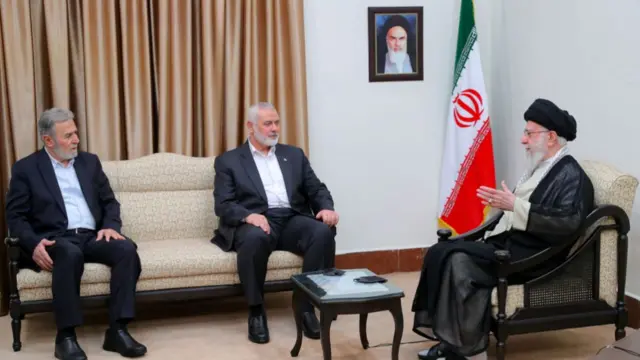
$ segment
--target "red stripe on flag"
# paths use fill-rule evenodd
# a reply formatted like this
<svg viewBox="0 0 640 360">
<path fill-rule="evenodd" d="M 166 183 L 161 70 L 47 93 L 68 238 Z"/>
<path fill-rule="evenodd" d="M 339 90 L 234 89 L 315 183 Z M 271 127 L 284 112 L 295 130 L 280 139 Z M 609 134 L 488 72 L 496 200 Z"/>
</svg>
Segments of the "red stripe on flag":
<svg viewBox="0 0 640 360">
<path fill-rule="evenodd" d="M 489 118 L 487 119 L 477 136 L 465 160 L 461 166 L 455 186 L 445 205 L 440 219 L 451 227 L 458 235 L 471 230 L 482 224 L 485 214 L 485 207 L 477 196 L 477 188 L 483 186 L 496 187 L 493 152 L 492 137 Z"/>
</svg>

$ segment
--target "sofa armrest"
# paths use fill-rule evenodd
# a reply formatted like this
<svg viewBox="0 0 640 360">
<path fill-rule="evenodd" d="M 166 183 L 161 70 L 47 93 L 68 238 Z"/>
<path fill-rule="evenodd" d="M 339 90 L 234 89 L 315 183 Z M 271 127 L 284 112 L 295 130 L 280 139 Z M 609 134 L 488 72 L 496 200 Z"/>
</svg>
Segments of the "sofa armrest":
<svg viewBox="0 0 640 360">
<path fill-rule="evenodd" d="M 10 247 L 19 245 L 19 238 L 13 237 L 9 237 L 5 238 L 5 245 L 10 248 Z"/>
<path fill-rule="evenodd" d="M 21 249 L 19 245 L 19 238 L 13 237 L 9 236 L 5 238 L 5 244 L 7 248 L 9 273 L 8 282 L 9 280 L 9 303 L 11 315 L 14 319 L 20 316 L 20 310 L 19 306 L 20 302 L 17 285 L 17 275 L 19 271 L 18 263 L 19 263 Z"/>
<path fill-rule="evenodd" d="M 5 238 L 5 244 L 7 248 L 7 252 L 9 259 L 10 262 L 15 260 L 15 262 L 19 261 L 20 255 L 19 238 L 15 237 L 11 237 L 10 235 Z"/>
</svg>

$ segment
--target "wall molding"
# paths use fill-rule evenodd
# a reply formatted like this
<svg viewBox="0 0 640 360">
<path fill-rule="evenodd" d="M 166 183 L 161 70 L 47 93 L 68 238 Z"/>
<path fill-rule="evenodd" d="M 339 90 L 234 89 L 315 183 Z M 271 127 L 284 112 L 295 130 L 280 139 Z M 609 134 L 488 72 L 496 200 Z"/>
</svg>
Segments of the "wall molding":
<svg viewBox="0 0 640 360">
<path fill-rule="evenodd" d="M 640 300 L 628 295 L 625 295 L 625 299 L 626 307 L 628 311 L 628 326 L 635 329 L 640 329 Z"/>
<path fill-rule="evenodd" d="M 373 272 L 381 275 L 396 272 L 411 272 L 421 270 L 424 255 L 426 252 L 427 248 L 413 248 L 411 249 L 402 249 L 349 253 L 336 255 L 336 267 L 342 269 L 367 268 Z"/>
</svg>

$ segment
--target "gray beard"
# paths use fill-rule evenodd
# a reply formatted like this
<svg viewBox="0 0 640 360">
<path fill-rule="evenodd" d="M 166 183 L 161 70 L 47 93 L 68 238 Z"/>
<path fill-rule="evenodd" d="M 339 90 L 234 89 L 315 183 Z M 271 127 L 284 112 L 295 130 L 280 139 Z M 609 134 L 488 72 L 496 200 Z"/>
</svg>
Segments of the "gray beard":
<svg viewBox="0 0 640 360">
<path fill-rule="evenodd" d="M 542 161 L 545 154 L 546 153 L 539 151 L 538 151 L 531 153 L 527 153 L 526 159 L 527 167 L 527 171 L 528 173 L 532 173 L 535 169 Z"/>
<path fill-rule="evenodd" d="M 255 130 L 254 135 L 255 139 L 260 143 L 265 146 L 274 146 L 278 143 L 279 137 L 277 137 L 274 139 L 264 136 L 260 133 L 256 131 Z"/>
<path fill-rule="evenodd" d="M 61 150 L 59 145 L 57 144 L 53 147 L 53 151 L 61 160 L 65 161 L 70 160 L 76 157 L 78 152 L 77 151 L 65 152 Z"/>
<path fill-rule="evenodd" d="M 518 182 L 517 187 L 521 184 L 526 181 L 531 177 L 533 173 L 542 161 L 542 160 L 546 152 L 540 151 L 536 151 L 531 153 L 526 151 L 526 169 L 523 175 Z"/>
</svg>

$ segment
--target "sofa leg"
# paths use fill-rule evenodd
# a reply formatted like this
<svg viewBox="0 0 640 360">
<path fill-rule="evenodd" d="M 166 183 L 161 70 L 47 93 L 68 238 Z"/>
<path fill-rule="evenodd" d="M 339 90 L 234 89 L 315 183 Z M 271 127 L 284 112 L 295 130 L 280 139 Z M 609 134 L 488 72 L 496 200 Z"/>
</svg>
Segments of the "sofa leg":
<svg viewBox="0 0 640 360">
<path fill-rule="evenodd" d="M 621 322 L 617 321 L 616 321 L 615 340 L 618 341 L 622 339 L 626 336 L 625 326 L 619 323 Z"/>
<path fill-rule="evenodd" d="M 625 329 L 628 324 L 628 312 L 625 305 L 624 298 L 616 303 L 616 309 L 617 315 L 616 313 L 615 327 L 616 325 L 615 334 L 615 340 L 617 341 L 625 337 L 626 333 Z"/>
<path fill-rule="evenodd" d="M 18 264 L 20 257 L 21 250 L 18 244 L 18 238 L 5 238 L 5 244 L 7 245 L 7 249 L 9 260 L 9 310 L 11 318 L 11 325 L 13 337 L 13 342 L 12 346 L 14 351 L 21 351 L 21 345 L 20 336 L 21 330 L 21 321 L 24 316 L 23 312 L 21 310 L 21 303 L 17 286 L 17 275 L 19 271 Z"/>
<path fill-rule="evenodd" d="M 616 341 L 620 340 L 626 336 L 626 332 L 625 329 L 627 325 L 628 321 L 628 315 L 627 311 L 624 307 L 624 305 L 620 306 L 619 304 L 617 311 L 616 323 L 615 336 Z"/>
<path fill-rule="evenodd" d="M 21 323 L 25 315 L 22 311 L 21 306 L 21 302 L 16 291 L 10 295 L 9 308 L 11 319 L 11 324 L 13 339 L 13 350 L 17 352 L 21 350 Z"/>
<path fill-rule="evenodd" d="M 508 335 L 506 329 L 506 325 L 503 321 L 503 323 L 499 323 L 496 329 L 497 330 L 495 334 L 496 342 L 496 360 L 504 360 L 506 356 L 506 343 Z"/>
<path fill-rule="evenodd" d="M 16 352 L 21 350 L 21 341 L 20 337 L 21 333 L 21 315 L 19 314 L 15 317 L 12 313 L 12 319 L 11 323 L 13 338 L 13 350 Z"/>
<path fill-rule="evenodd" d="M 499 339 L 496 345 L 496 359 L 499 360 L 504 360 L 506 355 L 506 342 L 504 341 L 499 341 Z"/>
</svg>

